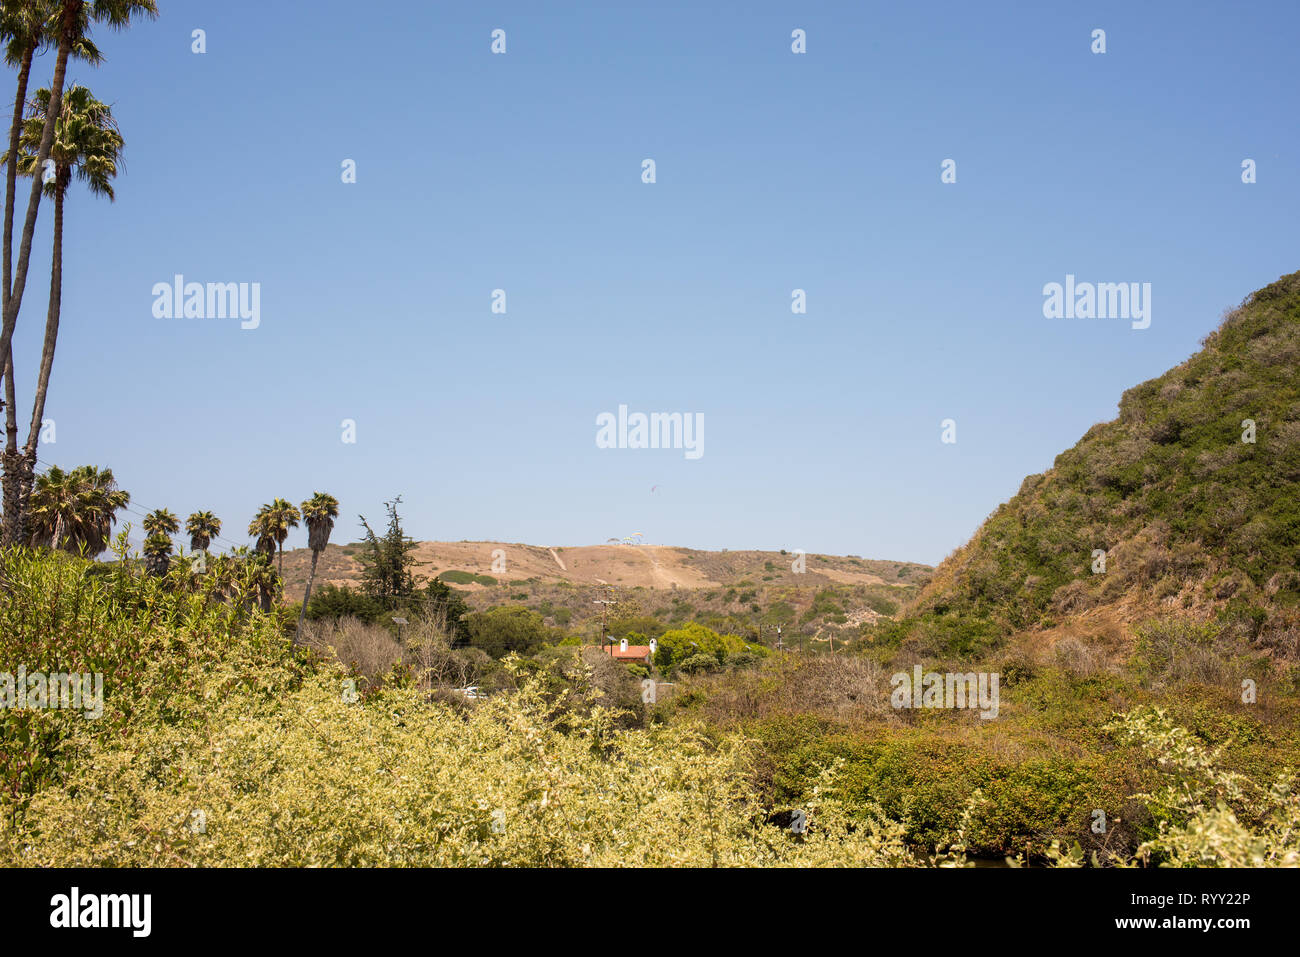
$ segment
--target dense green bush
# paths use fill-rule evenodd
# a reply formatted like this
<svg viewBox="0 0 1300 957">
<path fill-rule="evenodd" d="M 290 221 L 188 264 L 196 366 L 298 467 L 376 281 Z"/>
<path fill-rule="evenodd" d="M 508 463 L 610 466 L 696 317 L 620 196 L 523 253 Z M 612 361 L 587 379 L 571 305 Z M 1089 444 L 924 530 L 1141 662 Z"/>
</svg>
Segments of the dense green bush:
<svg viewBox="0 0 1300 957">
<path fill-rule="evenodd" d="M 383 604 L 377 599 L 369 596 L 354 588 L 326 583 L 314 588 L 304 617 L 308 620 L 337 620 L 350 617 L 369 622 L 377 622 L 383 618 L 385 611 Z"/>
<path fill-rule="evenodd" d="M 464 619 L 471 646 L 481 649 L 494 658 L 501 658 L 510 653 L 528 654 L 542 646 L 550 635 L 540 614 L 522 606 L 499 606 L 484 611 L 468 613 Z"/>
<path fill-rule="evenodd" d="M 314 590 L 305 616 L 305 620 L 336 623 L 349 618 L 393 629 L 392 621 L 394 617 L 418 618 L 445 626 L 459 643 L 467 643 L 469 636 L 467 626 L 462 618 L 470 611 L 462 593 L 435 578 L 403 600 L 381 600 L 349 586 L 337 586 L 327 583 Z"/>
<path fill-rule="evenodd" d="M 693 622 L 665 632 L 658 639 L 655 663 L 659 668 L 666 670 L 680 666 L 688 659 L 700 655 L 712 657 L 715 665 L 722 665 L 729 656 L 745 651 L 757 656 L 763 656 L 769 653 L 767 648 L 734 635 L 723 635 L 703 625 Z"/>
</svg>

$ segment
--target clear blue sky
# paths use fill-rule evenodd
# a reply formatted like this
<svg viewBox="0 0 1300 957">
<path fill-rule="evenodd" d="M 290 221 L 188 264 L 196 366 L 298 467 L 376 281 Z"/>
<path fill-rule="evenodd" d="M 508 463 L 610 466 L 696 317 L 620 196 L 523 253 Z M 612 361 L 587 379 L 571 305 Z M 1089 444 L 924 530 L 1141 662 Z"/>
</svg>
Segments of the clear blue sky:
<svg viewBox="0 0 1300 957">
<path fill-rule="evenodd" d="M 783 548 L 935 563 L 967 539 L 989 513 L 1096 422 L 1113 418 L 1122 391 L 1182 361 L 1244 294 L 1300 267 L 1300 131 L 1295 123 L 1297 3 L 540 3 L 159 1 L 160 20 L 98 37 L 108 63 L 71 72 L 114 108 L 128 145 L 114 205 L 75 189 L 68 200 L 63 325 L 47 414 L 57 422 L 57 443 L 41 449 L 44 462 L 108 465 L 142 506 L 215 510 L 237 542 L 259 503 L 329 490 L 343 503 L 335 542 L 358 538 L 357 513 L 381 522 L 384 500 L 401 493 L 407 530 L 417 538 L 588 544 L 641 531 L 649 541 L 703 548 Z M 152 287 L 179 272 L 188 280 L 261 283 L 261 327 L 243 331 L 236 320 L 154 319 Z M 678 450 L 598 450 L 595 417 L 624 403 L 634 411 L 702 412 L 706 454 L 691 462 Z M 1082 280 L 1151 282 L 1153 322 L 1044 319 L 1042 286 L 1070 273 Z M 49 210 L 44 211 L 17 340 L 21 408 L 29 410 L 48 280 Z M 791 314 L 792 289 L 807 290 L 808 314 Z M 940 443 L 942 419 L 957 420 L 957 444 Z M 807 54 L 790 52 L 792 29 L 807 30 Z M 489 311 L 494 288 L 507 291 L 507 315 Z M 506 30 L 507 54 L 490 53 L 492 29 Z M 1258 183 L 1241 183 L 1242 159 L 1258 162 Z M 940 163 L 957 161 L 957 184 L 940 183 Z M 1107 53 L 1090 53 L 1092 29 L 1106 30 Z M 341 420 L 357 421 L 357 444 L 341 442 Z M 657 183 L 641 183 L 642 159 L 657 161 Z M 357 161 L 357 183 L 341 183 L 342 160 Z M 207 53 L 191 53 L 193 29 L 206 30 Z M 38 59 L 36 81 L 47 85 L 53 56 Z"/>
</svg>

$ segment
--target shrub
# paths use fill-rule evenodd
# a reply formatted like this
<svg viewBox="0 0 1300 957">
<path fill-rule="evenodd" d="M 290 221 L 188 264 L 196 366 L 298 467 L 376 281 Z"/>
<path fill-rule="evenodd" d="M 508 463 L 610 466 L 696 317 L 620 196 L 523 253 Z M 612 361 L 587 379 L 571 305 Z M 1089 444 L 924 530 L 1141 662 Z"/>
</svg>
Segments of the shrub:
<svg viewBox="0 0 1300 957">
<path fill-rule="evenodd" d="M 296 651 L 282 636 L 285 623 L 276 613 L 265 614 L 258 609 L 253 579 L 220 580 L 214 574 L 195 579 L 187 562 L 178 562 L 165 579 L 142 574 L 129 563 L 101 564 L 55 552 L 17 550 L 0 551 L 0 668 L 13 674 L 21 665 L 29 671 L 102 674 L 103 714 L 90 721 L 78 710 L 0 708 L 0 809 L 14 814 L 26 797 L 48 783 L 61 781 L 79 741 L 120 739 L 128 725 L 149 719 L 168 723 L 195 706 L 249 685 L 278 692 L 295 684 L 303 670 L 305 653 Z"/>
<path fill-rule="evenodd" d="M 746 782 L 747 750 L 737 738 L 714 744 L 689 727 L 617 731 L 602 710 L 558 721 L 536 681 L 467 710 L 423 701 L 413 689 L 390 688 L 364 702 L 348 703 L 340 693 L 339 674 L 320 674 L 280 701 L 246 692 L 213 702 L 182 724 L 151 723 L 140 728 L 128 748 L 110 740 L 91 743 L 86 769 L 75 788 L 51 788 L 35 796 L 23 822 L 0 833 L 0 863 L 25 866 L 663 866 L 908 866 L 916 863 L 902 842 L 901 828 L 869 813 L 851 819 L 826 782 L 803 803 L 810 829 L 801 840 L 773 823 Z M 202 833 L 190 828 L 196 809 L 204 814 Z"/>
<path fill-rule="evenodd" d="M 758 644 L 750 642 L 736 635 L 723 635 L 698 623 L 690 623 L 682 627 L 665 632 L 659 637 L 655 663 L 662 669 L 670 669 L 683 663 L 687 658 L 697 655 L 711 656 L 716 664 L 722 664 L 730 654 L 748 651 L 759 656 L 767 655 L 769 650 Z"/>
<path fill-rule="evenodd" d="M 481 649 L 494 658 L 501 658 L 510 653 L 527 654 L 540 647 L 547 639 L 548 633 L 540 614 L 522 606 L 502 606 L 466 615 L 464 619 L 471 645 Z"/>
<path fill-rule="evenodd" d="M 472 573 L 460 570 L 448 570 L 439 573 L 438 578 L 445 582 L 462 585 L 475 583 L 490 586 L 498 585 L 498 580 L 489 575 Z"/>
<path fill-rule="evenodd" d="M 348 586 L 338 586 L 327 583 L 314 588 L 305 616 L 308 621 L 332 620 L 337 621 L 344 618 L 352 618 L 370 622 L 378 621 L 384 614 L 384 607 L 380 601 Z"/>
<path fill-rule="evenodd" d="M 1291 769 L 1281 769 L 1273 780 L 1263 784 L 1250 777 L 1226 772 L 1220 766 L 1220 752 L 1207 750 L 1195 736 L 1174 724 L 1165 711 L 1157 708 L 1139 708 L 1118 717 L 1106 727 L 1122 743 L 1142 747 L 1165 778 L 1164 789 L 1140 796 L 1157 816 L 1157 835 L 1141 845 L 1137 853 L 1143 862 L 1180 867 L 1221 866 L 1225 867 L 1300 866 L 1300 781 Z M 1262 822 L 1252 830 L 1243 824 L 1241 818 L 1248 815 Z"/>
<path fill-rule="evenodd" d="M 1166 619 L 1146 623 L 1137 629 L 1138 640 L 1130 664 L 1143 680 L 1160 684 L 1186 682 L 1224 686 L 1235 684 L 1240 671 L 1233 663 L 1224 642 L 1219 640 L 1220 627 L 1211 622 L 1199 622 L 1183 619 Z"/>
<path fill-rule="evenodd" d="M 699 674 L 717 670 L 720 664 L 716 658 L 707 654 L 696 654 L 686 658 L 678 665 L 678 669 L 685 674 Z"/>
</svg>

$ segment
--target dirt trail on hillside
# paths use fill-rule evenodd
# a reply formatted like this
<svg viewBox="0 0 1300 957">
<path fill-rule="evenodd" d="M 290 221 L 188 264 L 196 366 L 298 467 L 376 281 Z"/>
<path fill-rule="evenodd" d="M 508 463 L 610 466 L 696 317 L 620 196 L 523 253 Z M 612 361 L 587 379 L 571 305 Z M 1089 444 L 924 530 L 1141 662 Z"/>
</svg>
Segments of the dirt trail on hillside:
<svg viewBox="0 0 1300 957">
<path fill-rule="evenodd" d="M 702 587 L 711 583 L 702 574 L 679 564 L 675 573 L 665 569 L 656 552 L 656 546 L 638 546 L 638 552 L 648 559 L 651 565 L 652 587 L 664 588 L 685 587 Z"/>
</svg>

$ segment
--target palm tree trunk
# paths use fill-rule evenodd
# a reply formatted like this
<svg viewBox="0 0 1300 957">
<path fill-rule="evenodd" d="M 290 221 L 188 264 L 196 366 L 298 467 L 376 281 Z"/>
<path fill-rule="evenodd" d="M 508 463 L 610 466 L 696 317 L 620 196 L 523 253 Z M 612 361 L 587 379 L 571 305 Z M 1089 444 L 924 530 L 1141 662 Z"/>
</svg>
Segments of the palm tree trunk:
<svg viewBox="0 0 1300 957">
<path fill-rule="evenodd" d="M 13 380 L 13 370 L 12 355 L 4 364 L 3 374 L 5 387 L 5 394 L 4 399 L 6 410 L 13 409 L 15 400 L 15 386 Z M 7 410 L 7 424 L 12 423 L 15 445 L 17 433 L 16 414 L 10 415 Z"/>
<path fill-rule="evenodd" d="M 6 445 L 0 453 L 0 481 L 4 512 L 3 523 L 0 527 L 0 545 L 22 546 L 28 544 L 26 535 L 28 506 L 34 475 L 34 455 L 30 460 L 17 449 L 16 442 L 17 428 L 14 416 L 14 391 L 12 357 L 5 365 Z"/>
<path fill-rule="evenodd" d="M 0 365 L 10 368 L 12 339 L 25 288 L 36 221 L 44 183 L 42 171 L 52 149 L 56 123 L 62 109 L 62 96 L 76 15 L 83 5 L 82 0 L 65 0 L 56 62 L 41 142 L 38 150 L 28 208 L 24 222 L 12 287 L 3 305 L 3 325 L 0 329 Z"/>
<path fill-rule="evenodd" d="M 50 295 L 40 368 L 27 444 L 27 448 L 33 450 L 37 448 L 59 329 L 61 305 L 62 239 L 65 190 L 60 183 L 54 198 L 53 242 Z"/>
<path fill-rule="evenodd" d="M 5 424 L 6 437 L 4 449 L 0 453 L 0 486 L 3 490 L 4 517 L 0 532 L 0 546 L 23 545 L 19 532 L 20 501 L 23 485 L 20 477 L 21 457 L 17 445 L 17 430 L 15 400 L 14 368 L 11 355 L 4 363 Z"/>
<path fill-rule="evenodd" d="M 23 468 L 18 496 L 16 541 L 25 541 L 29 523 L 28 506 L 34 480 L 34 469 L 59 327 L 61 310 L 62 237 L 65 189 L 60 181 L 55 194 L 50 294 L 40 368 L 28 440 L 23 451 Z"/>
<path fill-rule="evenodd" d="M 314 580 L 319 554 L 318 550 L 313 549 L 312 554 L 312 560 L 308 583 L 306 589 L 301 608 L 297 627 L 295 631 L 295 638 L 300 631 L 309 600 Z"/>
<path fill-rule="evenodd" d="M 21 462 L 16 454 L 17 430 L 12 355 L 3 363 L 4 399 L 6 414 L 6 443 L 0 480 L 3 486 L 4 520 L 0 535 L 0 542 L 7 544 L 25 544 L 20 517 L 25 510 L 21 499 L 24 486 L 21 474 Z M 28 49 L 23 54 L 20 64 L 9 142 L 9 161 L 6 165 L 6 197 L 3 232 L 3 287 L 0 291 L 0 302 L 7 313 L 12 281 L 12 236 L 16 186 L 18 147 L 34 49 Z"/>
<path fill-rule="evenodd" d="M 6 304 L 10 295 L 12 278 L 12 241 L 14 210 L 16 195 L 16 162 L 28 84 L 34 49 L 27 49 L 23 54 L 19 69 L 17 90 L 9 138 L 9 162 L 6 169 L 6 196 L 3 233 L 3 299 Z"/>
<path fill-rule="evenodd" d="M 0 454 L 0 480 L 3 484 L 3 528 L 0 532 L 0 538 L 4 545 L 20 546 L 25 544 L 19 536 L 19 525 L 18 517 L 22 510 L 21 491 L 24 486 L 22 478 L 22 456 L 15 450 L 4 449 Z"/>
<path fill-rule="evenodd" d="M 24 223 L 12 288 L 5 282 L 2 324 L 0 328 L 0 365 L 6 370 L 6 383 L 13 377 L 12 338 L 25 287 L 36 221 L 44 183 L 42 171 L 52 149 L 57 119 L 62 110 L 62 97 L 75 20 L 83 5 L 82 0 L 65 0 L 56 62 L 51 87 L 51 94 L 36 163 L 29 203 Z M 15 480 L 21 483 L 21 475 L 16 458 L 16 424 L 11 432 L 8 424 L 15 413 L 9 396 L 12 390 L 6 386 L 6 444 L 3 473 L 5 505 L 20 509 L 20 490 L 8 486 Z M 6 512 L 3 527 L 0 531 L 0 545 L 21 546 L 19 514 Z M 12 154 L 11 169 L 16 161 L 16 152 Z M 17 101 L 14 108 L 21 109 Z"/>
</svg>

